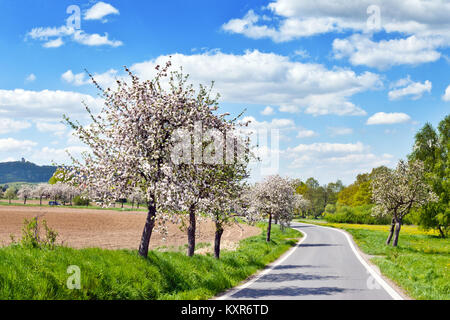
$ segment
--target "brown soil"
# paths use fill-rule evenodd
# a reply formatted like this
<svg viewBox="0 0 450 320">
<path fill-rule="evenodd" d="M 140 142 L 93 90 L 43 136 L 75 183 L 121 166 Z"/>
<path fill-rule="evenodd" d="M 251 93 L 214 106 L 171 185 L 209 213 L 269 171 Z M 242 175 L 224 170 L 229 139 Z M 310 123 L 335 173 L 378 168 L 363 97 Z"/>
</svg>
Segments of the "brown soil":
<svg viewBox="0 0 450 320">
<path fill-rule="evenodd" d="M 38 216 L 40 220 L 45 219 L 50 227 L 59 233 L 58 242 L 73 248 L 97 247 L 109 249 L 137 249 L 139 244 L 146 217 L 146 212 L 125 212 L 105 210 L 64 208 L 5 206 L 0 206 L 0 247 L 11 243 L 10 234 L 14 235 L 16 239 L 20 238 L 24 219 L 29 219 Z M 180 230 L 179 225 L 168 223 L 168 234 L 166 238 L 160 233 L 153 233 L 150 245 L 151 250 L 159 247 L 176 248 L 187 244 L 187 232 Z M 260 229 L 255 227 L 241 224 L 227 227 L 222 237 L 223 241 L 223 248 L 234 249 L 239 240 L 252 236 L 260 234 Z M 214 223 L 210 221 L 198 222 L 197 243 L 214 243 Z M 199 247 L 199 252 L 210 251 Z"/>
</svg>

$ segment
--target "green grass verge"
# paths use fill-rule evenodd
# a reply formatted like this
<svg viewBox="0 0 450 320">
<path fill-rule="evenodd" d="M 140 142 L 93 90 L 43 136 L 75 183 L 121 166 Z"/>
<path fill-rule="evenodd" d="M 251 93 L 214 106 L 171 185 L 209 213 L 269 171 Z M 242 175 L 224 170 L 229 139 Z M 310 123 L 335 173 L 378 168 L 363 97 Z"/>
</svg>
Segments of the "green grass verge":
<svg viewBox="0 0 450 320">
<path fill-rule="evenodd" d="M 210 255 L 199 255 L 189 258 L 184 253 L 151 251 L 147 259 L 140 257 L 136 251 L 126 250 L 83 249 L 79 250 L 65 247 L 58 247 L 54 250 L 38 249 L 28 249 L 18 246 L 11 246 L 0 249 L 0 299 L 165 299 L 208 299 L 223 291 L 236 285 L 277 258 L 296 243 L 301 234 L 296 230 L 288 229 L 283 233 L 274 225 L 270 244 L 265 242 L 264 234 L 242 240 L 237 251 L 223 251 L 219 261 Z M 66 285 L 68 277 L 67 268 L 71 265 L 77 265 L 81 271 L 81 290 L 69 290 Z"/>
<path fill-rule="evenodd" d="M 415 226 L 403 226 L 400 234 L 399 243 L 397 248 L 385 245 L 388 234 L 389 226 L 358 225 L 348 224 L 319 224 L 343 229 L 350 233 L 357 244 L 364 253 L 376 256 L 370 260 L 380 268 L 381 272 L 404 289 L 409 296 L 415 299 L 440 300 L 450 300 L 450 239 L 443 239 L 432 233 L 422 231 Z M 304 222 L 313 223 L 309 220 Z"/>
</svg>

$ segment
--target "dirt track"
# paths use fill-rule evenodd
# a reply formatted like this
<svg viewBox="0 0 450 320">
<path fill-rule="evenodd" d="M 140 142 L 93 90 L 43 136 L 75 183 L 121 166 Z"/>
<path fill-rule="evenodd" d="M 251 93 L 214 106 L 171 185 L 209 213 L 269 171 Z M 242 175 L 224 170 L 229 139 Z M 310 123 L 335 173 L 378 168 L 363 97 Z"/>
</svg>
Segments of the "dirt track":
<svg viewBox="0 0 450 320">
<path fill-rule="evenodd" d="M 59 233 L 58 242 L 62 241 L 67 246 L 76 248 L 97 247 L 109 249 L 118 249 L 125 248 L 137 250 L 145 221 L 146 217 L 146 212 L 125 212 L 89 209 L 54 208 L 40 207 L 0 206 L 0 247 L 11 243 L 10 235 L 14 233 L 16 240 L 20 237 L 24 219 L 29 219 L 37 216 L 47 221 L 48 225 Z M 180 230 L 178 225 L 168 224 L 168 237 L 165 241 L 160 233 L 153 233 L 150 248 L 155 248 L 164 246 L 177 248 L 187 243 L 186 232 Z M 224 248 L 232 248 L 241 239 L 259 234 L 261 229 L 243 224 L 239 226 L 234 225 L 225 229 L 222 239 Z M 197 243 L 214 242 L 214 224 L 210 222 L 199 222 L 198 226 L 199 232 L 197 238 Z"/>
</svg>

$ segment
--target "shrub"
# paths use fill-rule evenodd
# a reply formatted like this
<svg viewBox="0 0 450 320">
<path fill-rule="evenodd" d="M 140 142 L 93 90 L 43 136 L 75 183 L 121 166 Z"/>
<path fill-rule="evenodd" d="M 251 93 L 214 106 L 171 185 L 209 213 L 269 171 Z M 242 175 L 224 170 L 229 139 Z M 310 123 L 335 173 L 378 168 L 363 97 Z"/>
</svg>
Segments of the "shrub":
<svg viewBox="0 0 450 320">
<path fill-rule="evenodd" d="M 22 237 L 20 243 L 23 247 L 30 248 L 45 248 L 55 249 L 56 240 L 59 233 L 49 227 L 46 220 L 41 221 L 44 227 L 44 231 L 45 235 L 42 239 L 40 236 L 40 228 L 38 222 L 38 218 L 36 217 L 30 220 L 24 218 L 24 225 L 22 229 Z"/>
<path fill-rule="evenodd" d="M 81 196 L 75 196 L 72 201 L 75 206 L 89 206 L 90 202 L 90 200 Z"/>
<path fill-rule="evenodd" d="M 324 218 L 327 222 L 334 223 L 345 223 L 368 224 L 388 224 L 392 221 L 387 217 L 379 217 L 373 216 L 372 211 L 373 205 L 365 205 L 353 207 L 347 206 L 339 206 L 339 204 L 336 208 L 335 213 L 331 213 L 330 211 L 324 211 Z"/>
<path fill-rule="evenodd" d="M 325 208 L 325 212 L 323 213 L 329 213 L 334 214 L 336 211 L 336 205 L 331 204 L 327 204 Z"/>
</svg>

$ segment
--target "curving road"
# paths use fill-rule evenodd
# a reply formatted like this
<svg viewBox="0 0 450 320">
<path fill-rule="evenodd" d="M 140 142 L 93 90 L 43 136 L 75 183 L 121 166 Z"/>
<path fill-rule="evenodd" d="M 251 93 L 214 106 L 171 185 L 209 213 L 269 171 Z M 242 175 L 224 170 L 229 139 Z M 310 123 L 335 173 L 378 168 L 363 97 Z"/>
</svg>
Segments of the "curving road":
<svg viewBox="0 0 450 320">
<path fill-rule="evenodd" d="M 220 299 L 267 299 L 276 300 L 299 299 L 311 299 L 320 300 L 324 299 L 383 300 L 401 299 L 400 295 L 389 286 L 356 252 L 354 245 L 349 236 L 342 231 L 335 229 L 300 223 L 293 223 L 291 227 L 300 231 L 305 235 L 299 244 L 271 266 L 249 281 L 225 293 Z"/>
</svg>

